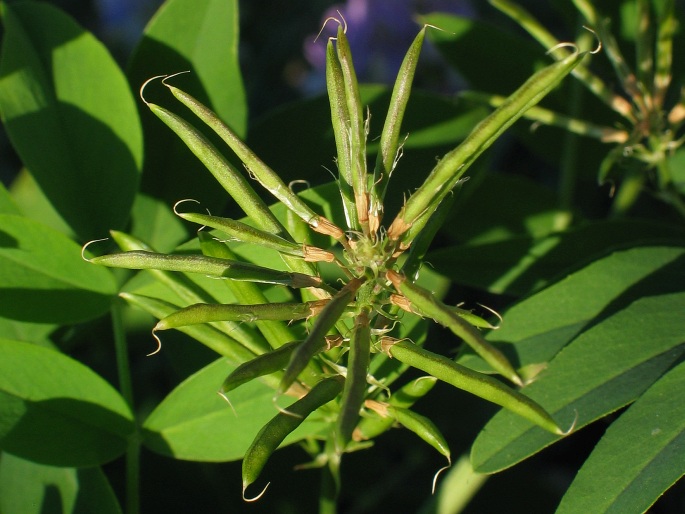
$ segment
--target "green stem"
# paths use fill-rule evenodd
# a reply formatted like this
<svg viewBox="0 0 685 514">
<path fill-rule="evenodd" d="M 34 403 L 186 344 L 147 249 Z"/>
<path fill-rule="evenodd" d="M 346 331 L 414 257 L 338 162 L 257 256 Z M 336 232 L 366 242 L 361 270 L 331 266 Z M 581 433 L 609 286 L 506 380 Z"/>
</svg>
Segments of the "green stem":
<svg viewBox="0 0 685 514">
<path fill-rule="evenodd" d="M 337 497 L 337 486 L 336 481 L 329 467 L 327 465 L 322 468 L 321 477 L 321 493 L 319 501 L 319 514 L 337 514 L 337 509 L 336 499 Z"/>
<path fill-rule="evenodd" d="M 127 342 L 124 327 L 122 310 L 122 300 L 115 298 L 112 302 L 111 311 L 119 387 L 121 394 L 132 410 L 134 406 L 132 381 L 129 364 Z M 140 514 L 140 508 L 140 440 L 137 431 L 130 440 L 126 455 L 126 504 L 125 513 L 130 514 Z"/>
<path fill-rule="evenodd" d="M 137 433 L 132 439 L 127 450 L 126 457 L 126 507 L 125 512 L 128 514 L 140 514 L 140 451 L 141 447 Z"/>
<path fill-rule="evenodd" d="M 560 206 L 564 213 L 561 218 L 557 217 L 555 224 L 555 229 L 560 230 L 566 229 L 572 222 L 576 180 L 577 176 L 577 161 L 579 141 L 579 137 L 570 131 L 565 134 L 562 149 L 562 156 L 560 170 L 559 190 Z M 580 113 L 582 105 L 582 95 L 583 91 L 579 82 L 573 81 L 569 86 L 569 99 L 567 103 L 568 109 L 566 115 L 573 119 L 577 118 Z M 580 38 L 583 45 L 588 44 L 586 40 L 592 35 L 588 34 L 581 34 Z"/>
<path fill-rule="evenodd" d="M 674 208 L 681 218 L 685 218 L 685 203 L 677 191 L 673 188 L 672 175 L 669 164 L 666 158 L 662 158 L 658 162 L 656 166 L 659 191 L 661 198 Z"/>
</svg>

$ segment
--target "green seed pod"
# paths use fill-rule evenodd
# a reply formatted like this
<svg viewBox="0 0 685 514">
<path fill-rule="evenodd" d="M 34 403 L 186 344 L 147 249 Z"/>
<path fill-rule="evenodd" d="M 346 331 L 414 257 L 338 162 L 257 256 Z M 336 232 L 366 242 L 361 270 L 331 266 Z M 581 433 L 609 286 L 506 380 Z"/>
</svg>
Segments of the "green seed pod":
<svg viewBox="0 0 685 514">
<path fill-rule="evenodd" d="M 180 331 L 188 335 L 229 360 L 231 364 L 238 366 L 240 363 L 254 359 L 257 354 L 226 334 L 209 325 L 198 325 L 181 328 Z M 119 296 L 132 305 L 157 318 L 164 318 L 180 308 L 176 305 L 159 299 L 137 294 L 121 292 Z"/>
<path fill-rule="evenodd" d="M 437 378 L 430 376 L 422 376 L 407 383 L 391 395 L 389 402 L 390 405 L 403 408 L 408 408 L 414 405 L 414 403 L 425 396 L 433 388 L 437 381 Z"/>
<path fill-rule="evenodd" d="M 656 18 L 657 31 L 656 38 L 656 47 L 654 50 L 654 56 L 656 63 L 653 82 L 654 86 L 654 96 L 656 104 L 660 106 L 663 105 L 670 84 L 673 78 L 672 64 L 673 52 L 673 45 L 674 37 L 677 32 L 680 25 L 675 10 L 675 1 L 669 0 L 662 7 Z"/>
<path fill-rule="evenodd" d="M 410 302 L 410 306 L 420 314 L 431 318 L 442 325 L 448 328 L 465 342 L 494 369 L 508 379 L 518 385 L 522 385 L 522 381 L 503 353 L 487 342 L 473 326 L 463 319 L 463 315 L 461 315 L 438 300 L 428 291 L 413 283 L 394 271 L 387 271 L 387 276 L 397 290 Z"/>
<path fill-rule="evenodd" d="M 288 325 L 282 322 L 272 321 L 256 321 L 256 325 L 259 330 L 264 336 L 272 348 L 276 348 L 289 341 L 296 339 L 295 335 Z M 239 304 L 259 304 L 268 303 L 268 300 L 258 285 L 245 281 L 233 281 L 229 280 L 224 282 L 236 298 Z M 217 240 L 209 233 L 205 231 L 199 231 L 198 236 L 203 254 L 210 257 L 232 260 L 236 260 L 236 256 L 226 244 Z"/>
<path fill-rule="evenodd" d="M 402 238 L 405 233 L 429 207 L 434 210 L 439 202 L 454 188 L 473 161 L 486 149 L 512 124 L 530 107 L 536 104 L 548 93 L 570 72 L 578 65 L 587 53 L 576 52 L 550 65 L 534 74 L 497 109 L 479 124 L 460 145 L 445 155 L 438 163 L 424 182 L 407 201 L 388 229 L 388 236 L 390 240 L 403 242 L 403 247 L 408 247 L 411 242 Z"/>
<path fill-rule="evenodd" d="M 457 307 L 453 307 L 445 306 L 455 314 L 464 320 L 469 324 L 477 328 L 488 329 L 495 329 L 499 327 L 494 325 L 493 325 L 481 317 L 467 310 L 462 309 Z"/>
<path fill-rule="evenodd" d="M 437 378 L 430 376 L 423 376 L 409 382 L 396 391 L 392 393 L 387 404 L 401 408 L 409 408 L 417 401 L 427 394 L 437 382 Z M 362 418 L 353 435 L 354 440 L 361 441 L 371 439 L 380 435 L 389 429 L 393 423 L 393 418 L 387 416 L 373 415 L 371 416 Z"/>
<path fill-rule="evenodd" d="M 357 317 L 348 355 L 347 374 L 343 391 L 341 405 L 341 411 L 337 421 L 336 434 L 336 447 L 338 453 L 342 453 L 352 438 L 352 434 L 359 420 L 359 415 L 364 399 L 367 387 L 367 379 L 370 356 L 370 330 L 368 312 L 362 311 Z"/>
<path fill-rule="evenodd" d="M 168 287 L 177 294 L 184 304 L 203 303 L 209 303 L 215 301 L 212 296 L 182 273 L 177 273 L 155 269 L 149 269 L 148 272 L 157 280 Z M 270 350 L 268 342 L 249 326 L 233 322 L 227 321 L 214 326 L 219 330 L 236 340 L 244 346 L 257 354 Z M 111 230 L 110 234 L 119 247 L 125 251 L 135 251 L 139 250 L 153 252 L 154 250 L 149 245 L 130 235 L 122 232 Z"/>
<path fill-rule="evenodd" d="M 428 351 L 406 341 L 399 341 L 388 348 L 389 355 L 408 365 L 421 370 L 451 385 L 499 405 L 531 421 L 548 431 L 558 435 L 565 435 L 569 433 L 562 430 L 548 413 L 538 404 L 526 396 L 510 388 L 492 377 L 479 373 L 460 365 L 445 357 Z"/>
<path fill-rule="evenodd" d="M 354 200 L 358 219 L 364 234 L 369 234 L 369 201 L 367 187 L 366 142 L 367 133 L 363 115 L 363 109 L 356 75 L 353 65 L 350 46 L 342 26 L 339 26 L 336 38 L 337 44 L 337 54 L 340 65 L 344 85 L 345 101 L 349 118 L 349 124 L 344 128 L 350 140 L 350 147 L 351 183 L 354 194 Z"/>
<path fill-rule="evenodd" d="M 223 395 L 252 380 L 259 377 L 272 374 L 284 369 L 288 362 L 293 351 L 302 341 L 291 341 L 274 350 L 268 352 L 240 365 L 226 378 L 221 387 L 220 392 Z"/>
<path fill-rule="evenodd" d="M 381 209 L 383 200 L 388 183 L 397 161 L 400 148 L 399 141 L 401 125 L 410 93 L 426 30 L 425 26 L 417 35 L 405 56 L 400 68 L 393 90 L 381 137 L 374 173 L 373 184 L 371 191 L 371 210 L 373 214 Z"/>
<path fill-rule="evenodd" d="M 303 303 L 273 303 L 249 305 L 217 304 L 195 304 L 184 308 L 164 318 L 158 322 L 153 331 L 167 330 L 191 325 L 223 321 L 253 322 L 258 320 L 287 321 L 309 318 L 318 314 L 328 301 L 323 300 Z"/>
<path fill-rule="evenodd" d="M 451 463 L 451 455 L 449 447 L 445 439 L 435 424 L 428 418 L 412 411 L 408 409 L 389 405 L 387 408 L 388 415 L 395 419 L 401 425 L 413 432 L 430 445 L 432 446 Z"/>
<path fill-rule="evenodd" d="M 179 101 L 193 112 L 225 142 L 243 163 L 251 175 L 278 200 L 307 223 L 314 230 L 332 236 L 331 231 L 336 234 L 335 239 L 345 236 L 343 232 L 329 221 L 316 213 L 288 187 L 274 171 L 268 166 L 226 125 L 208 108 L 189 94 L 165 82 L 165 84 Z"/>
<path fill-rule="evenodd" d="M 148 269 L 149 273 L 157 280 L 165 285 L 175 292 L 185 303 L 191 303 L 210 302 L 214 300 L 213 297 L 182 273 L 177 273 L 156 269 Z M 109 232 L 120 249 L 126 252 L 135 251 L 143 251 L 155 253 L 155 249 L 142 241 L 129 234 L 113 230 Z"/>
<path fill-rule="evenodd" d="M 247 181 L 207 139 L 194 127 L 181 118 L 166 109 L 151 103 L 147 103 L 150 110 L 178 135 L 194 154 L 207 168 L 222 186 L 250 218 L 254 220 L 263 230 L 276 234 L 284 234 L 285 230 Z"/>
<path fill-rule="evenodd" d="M 176 214 L 183 219 L 197 224 L 213 228 L 221 231 L 228 235 L 231 239 L 246 243 L 254 244 L 290 255 L 299 257 L 303 257 L 302 245 L 293 242 L 276 235 L 255 228 L 242 222 L 231 219 L 199 213 L 186 213 L 176 211 Z"/>
<path fill-rule="evenodd" d="M 361 230 L 354 200 L 354 192 L 352 186 L 352 150 L 349 132 L 350 118 L 348 107 L 346 101 L 345 85 L 340 63 L 332 41 L 328 40 L 326 55 L 326 81 L 331 113 L 331 118 L 337 151 L 337 165 L 339 173 L 338 185 L 342 198 L 344 210 L 348 227 L 352 230 L 359 231 Z"/>
<path fill-rule="evenodd" d="M 266 268 L 252 264 L 197 255 L 172 255 L 142 251 L 132 251 L 100 256 L 91 258 L 89 262 L 117 268 L 138 269 L 154 269 L 168 271 L 177 271 L 191 273 L 198 273 L 215 277 L 288 286 L 293 288 L 318 287 L 321 283 L 320 278 L 297 273 L 283 272 Z"/>
<path fill-rule="evenodd" d="M 231 239 L 245 243 L 253 244 L 272 249 L 289 256 L 298 257 L 310 262 L 317 262 L 321 261 L 330 262 L 334 261 L 334 255 L 317 247 L 295 243 L 273 234 L 257 229 L 239 221 L 227 218 L 195 213 L 185 213 L 175 212 L 178 216 L 188 221 L 220 230 L 228 235 Z"/>
<path fill-rule="evenodd" d="M 451 466 L 451 453 L 448 445 L 444 437 L 434 423 L 428 418 L 418 414 L 408 409 L 391 406 L 388 406 L 388 414 L 394 418 L 398 423 L 413 432 L 430 445 L 446 458 L 448 462 L 447 466 L 443 467 L 434 475 L 432 489 L 433 493 L 435 490 L 437 479 L 440 473 Z"/>
<path fill-rule="evenodd" d="M 256 497 L 249 500 L 245 498 L 245 491 L 259 476 L 269 458 L 289 434 L 295 430 L 310 414 L 327 403 L 335 399 L 342 389 L 344 380 L 340 375 L 319 381 L 308 394 L 288 407 L 286 411 L 280 412 L 262 428 L 248 449 L 243 459 L 242 466 L 243 498 L 247 501 L 253 501 L 261 497 L 266 488 Z"/>
<path fill-rule="evenodd" d="M 633 105 L 626 99 L 618 94 L 601 79 L 581 63 L 570 72 L 588 89 L 608 106 L 634 124 L 636 121 Z M 514 2 L 507 0 L 489 0 L 492 5 L 511 18 L 525 30 L 545 48 L 556 48 L 560 43 L 545 27 L 526 10 Z M 577 10 L 594 19 L 586 18 L 590 26 L 597 26 L 595 14 L 587 2 L 575 2 Z M 568 53 L 553 52 L 552 56 L 558 60 L 564 58 Z M 636 40 L 636 49 L 639 53 L 640 39 L 639 36 Z M 646 19 L 639 15 L 637 19 Z M 600 34 L 599 39 L 604 41 Z"/>
<path fill-rule="evenodd" d="M 278 390 L 279 395 L 284 393 L 297 378 L 299 374 L 303 371 L 313 356 L 324 348 L 326 344 L 325 336 L 338 320 L 347 307 L 354 299 L 357 291 L 364 281 L 359 279 L 351 279 L 346 286 L 337 293 L 322 310 L 303 344 L 299 346 L 293 354 Z"/>
</svg>

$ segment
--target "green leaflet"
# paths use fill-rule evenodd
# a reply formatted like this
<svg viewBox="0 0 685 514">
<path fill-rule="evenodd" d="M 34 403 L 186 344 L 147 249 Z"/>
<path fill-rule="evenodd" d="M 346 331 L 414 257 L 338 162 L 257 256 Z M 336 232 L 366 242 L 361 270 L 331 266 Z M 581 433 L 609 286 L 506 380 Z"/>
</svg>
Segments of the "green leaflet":
<svg viewBox="0 0 685 514">
<path fill-rule="evenodd" d="M 3 42 L 0 60 L 0 110 L 3 124 L 17 152 L 54 208 L 81 240 L 98 237 L 110 228 L 121 228 L 125 225 L 138 188 L 143 158 L 143 136 L 134 98 L 124 75 L 104 45 L 63 12 L 48 3 L 2 3 Z M 36 140 L 41 142 L 40 151 L 36 149 Z"/>
<path fill-rule="evenodd" d="M 635 400 L 683 355 L 682 337 L 678 322 L 685 304 L 685 293 L 680 292 L 643 297 L 597 321 L 583 331 L 550 362 L 544 373 L 524 390 L 535 401 L 542 403 L 554 417 L 568 419 L 577 415 L 579 428 L 612 412 Z M 515 419 L 503 411 L 494 416 L 476 440 L 472 449 L 472 461 L 477 472 L 492 472 L 506 468 L 551 444 L 555 438 L 541 432 L 522 420 Z"/>
<path fill-rule="evenodd" d="M 16 456 L 52 466 L 94 466 L 108 462 L 123 454 L 135 432 L 133 414 L 121 395 L 104 379 L 82 364 L 54 350 L 23 342 L 0 339 L 0 439 L 2 448 Z M 22 429 L 28 422 L 33 429 L 28 432 Z"/>
</svg>

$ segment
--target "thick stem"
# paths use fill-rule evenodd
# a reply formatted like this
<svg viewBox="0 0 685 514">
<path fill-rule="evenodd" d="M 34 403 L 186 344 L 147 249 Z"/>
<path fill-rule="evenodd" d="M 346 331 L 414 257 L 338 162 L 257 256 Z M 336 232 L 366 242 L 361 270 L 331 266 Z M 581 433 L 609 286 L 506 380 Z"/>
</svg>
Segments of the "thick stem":
<svg viewBox="0 0 685 514">
<path fill-rule="evenodd" d="M 321 487 L 319 501 L 319 514 L 337 514 L 337 502 L 341 486 L 340 467 L 340 455 L 335 448 L 335 442 L 333 437 L 328 437 L 325 443 L 325 452 L 328 457 L 327 462 L 321 469 Z"/>
<path fill-rule="evenodd" d="M 324 466 L 321 471 L 321 492 L 319 502 L 319 514 L 337 514 L 337 484 L 336 480 L 328 466 Z"/>
<path fill-rule="evenodd" d="M 132 410 L 134 409 L 132 383 L 129 365 L 127 343 L 122 316 L 122 300 L 115 298 L 112 303 L 111 311 L 119 387 L 121 394 Z M 129 514 L 140 514 L 140 439 L 137 431 L 131 438 L 126 454 L 126 489 L 125 512 Z"/>
</svg>

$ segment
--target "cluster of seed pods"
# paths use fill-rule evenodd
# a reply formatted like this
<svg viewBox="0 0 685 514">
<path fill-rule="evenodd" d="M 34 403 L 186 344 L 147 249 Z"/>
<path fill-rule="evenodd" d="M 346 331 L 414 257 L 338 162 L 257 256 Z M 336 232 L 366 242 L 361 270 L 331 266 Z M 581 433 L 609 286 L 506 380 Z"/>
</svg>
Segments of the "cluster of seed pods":
<svg viewBox="0 0 685 514">
<path fill-rule="evenodd" d="M 237 365 L 219 390 L 228 400 L 232 390 L 256 378 L 274 387 L 276 397 L 293 396 L 297 401 L 278 411 L 256 436 L 243 459 L 243 493 L 257 479 L 272 453 L 314 411 L 332 422 L 324 450 L 334 475 L 340 455 L 397 424 L 414 432 L 450 460 L 450 452 L 443 436 L 431 421 L 410 409 L 439 380 L 499 405 L 560 436 L 567 434 L 543 408 L 516 389 L 523 381 L 508 359 L 482 336 L 479 329 L 492 327 L 474 314 L 445 304 L 431 292 L 415 282 L 421 259 L 435 232 L 444 198 L 459 184 L 470 164 L 518 118 L 558 84 L 584 57 L 577 50 L 536 73 L 509 97 L 458 146 L 442 158 L 389 224 L 383 225 L 383 203 L 387 185 L 401 151 L 401 125 L 427 27 L 421 29 L 407 53 L 394 86 L 374 168 L 367 169 L 366 141 L 368 129 L 343 22 L 336 35 L 327 42 L 327 80 L 339 175 L 337 181 L 347 226 L 343 229 L 316 212 L 296 194 L 209 109 L 187 93 L 170 84 L 170 77 L 158 77 L 174 96 L 227 144 L 249 173 L 238 171 L 200 131 L 175 113 L 147 101 L 146 106 L 180 137 L 246 214 L 250 223 L 205 214 L 176 212 L 181 218 L 224 233 L 229 239 L 279 252 L 289 271 L 278 271 L 239 260 L 228 245 L 204 230 L 198 232 L 202 254 L 161 254 L 127 234 L 112 232 L 123 252 L 91 258 L 91 262 L 107 266 L 149 270 L 173 289 L 189 305 L 182 308 L 154 298 L 128 293 L 122 295 L 126 300 L 160 318 L 152 333 L 170 329 L 185 331 Z M 448 328 L 511 384 L 465 367 L 409 341 L 392 337 L 403 309 Z M 288 208 L 289 214 L 315 232 L 331 237 L 332 248 L 311 247 L 296 226 L 280 222 L 252 187 L 248 175 Z M 371 376 L 369 370 L 373 359 L 389 359 L 425 372 L 427 377 L 409 383 L 390 394 L 389 383 L 397 377 Z M 218 304 L 188 285 L 182 273 L 197 273 L 226 280 L 239 304 Z M 302 302 L 269 303 L 259 284 L 268 284 L 300 290 Z M 346 278 L 344 285 L 324 280 L 318 266 L 321 262 L 335 263 Z M 306 338 L 297 341 L 289 324 L 299 320 L 308 325 Z"/>
</svg>

